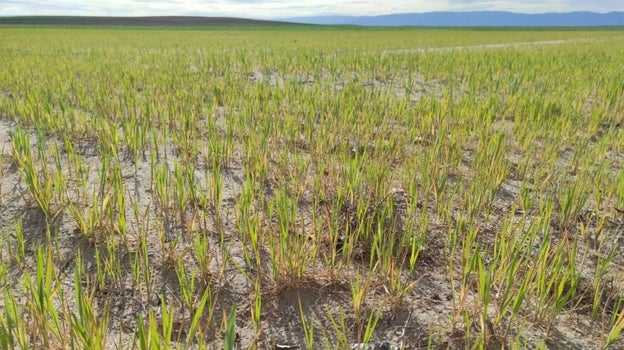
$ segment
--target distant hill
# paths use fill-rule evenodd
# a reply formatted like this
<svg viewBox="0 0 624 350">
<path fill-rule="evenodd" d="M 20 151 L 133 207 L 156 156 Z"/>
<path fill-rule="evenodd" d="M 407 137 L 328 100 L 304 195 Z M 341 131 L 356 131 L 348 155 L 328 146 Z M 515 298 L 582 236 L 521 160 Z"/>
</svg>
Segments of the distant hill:
<svg viewBox="0 0 624 350">
<path fill-rule="evenodd" d="M 624 12 L 597 13 L 591 12 L 550 13 L 536 14 L 525 14 L 509 12 L 491 11 L 479 11 L 475 12 L 440 12 L 396 14 L 375 16 L 324 16 L 289 18 L 288 21 L 318 24 L 339 24 L 369 26 L 433 26 L 450 27 L 463 26 L 467 27 L 480 26 L 500 27 L 505 26 L 553 27 L 560 26 L 572 27 L 579 26 L 624 26 Z"/>
<path fill-rule="evenodd" d="M 172 16 L 131 17 L 104 17 L 70 16 L 21 16 L 17 17 L 0 17 L 0 25 L 60 25 L 93 26 L 175 26 L 179 27 L 188 26 L 236 25 L 279 25 L 294 24 L 283 21 L 272 21 L 225 17 Z"/>
<path fill-rule="evenodd" d="M 0 17 L 0 25 L 55 25 L 100 26 L 169 26 L 181 27 L 192 26 L 237 25 L 285 25 L 298 23 L 303 24 L 324 24 L 374 26 L 410 26 L 441 27 L 504 27 L 508 26 L 519 27 L 557 27 L 624 26 L 624 12 L 597 13 L 591 12 L 581 12 L 528 14 L 494 11 L 479 11 L 475 12 L 445 12 L 411 13 L 371 16 L 324 16 L 300 17 L 271 21 L 229 17 L 168 16 L 128 17 L 80 16 L 32 16 Z"/>
</svg>

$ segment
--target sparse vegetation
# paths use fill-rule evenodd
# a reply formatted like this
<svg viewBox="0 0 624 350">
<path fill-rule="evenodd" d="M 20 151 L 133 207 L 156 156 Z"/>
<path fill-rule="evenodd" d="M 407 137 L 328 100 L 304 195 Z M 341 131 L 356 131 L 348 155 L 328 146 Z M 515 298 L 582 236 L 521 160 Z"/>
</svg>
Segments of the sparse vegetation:
<svg viewBox="0 0 624 350">
<path fill-rule="evenodd" d="M 624 39 L 619 30 L 565 31 L 315 28 L 297 27 L 197 30 L 3 27 L 0 40 L 0 349 L 56 348 L 165 348 L 364 348 L 369 341 L 401 348 L 469 348 L 624 347 L 620 334 L 624 326 L 624 254 L 620 249 L 624 225 Z M 525 43 L 558 41 L 551 45 Z"/>
</svg>

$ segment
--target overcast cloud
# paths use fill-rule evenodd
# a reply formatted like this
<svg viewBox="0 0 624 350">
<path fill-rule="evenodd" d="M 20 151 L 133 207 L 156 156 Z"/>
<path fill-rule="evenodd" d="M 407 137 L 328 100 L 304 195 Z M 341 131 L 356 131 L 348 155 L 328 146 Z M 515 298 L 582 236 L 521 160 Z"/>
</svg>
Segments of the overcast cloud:
<svg viewBox="0 0 624 350">
<path fill-rule="evenodd" d="M 373 15 L 397 13 L 442 11 L 497 10 L 527 13 L 585 11 L 605 12 L 616 11 L 624 11 L 624 0 L 448 0 L 395 0 L 382 2 L 377 0 L 203 0 L 89 0 L 85 1 L 69 0 L 52 1 L 40 0 L 0 0 L 0 16 L 31 15 L 81 15 L 104 16 L 149 16 L 172 15 L 228 16 L 267 19 L 334 14 L 339 15 Z"/>
</svg>

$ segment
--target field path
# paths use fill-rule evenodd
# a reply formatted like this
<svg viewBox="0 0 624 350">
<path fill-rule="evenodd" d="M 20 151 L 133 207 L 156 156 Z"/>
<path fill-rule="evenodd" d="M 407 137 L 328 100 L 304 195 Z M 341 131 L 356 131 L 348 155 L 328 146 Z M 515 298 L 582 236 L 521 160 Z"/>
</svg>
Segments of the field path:
<svg viewBox="0 0 624 350">
<path fill-rule="evenodd" d="M 553 40 L 533 41 L 487 44 L 463 45 L 459 46 L 437 47 L 432 47 L 409 49 L 386 50 L 382 51 L 382 54 L 402 53 L 415 53 L 438 52 L 445 52 L 459 50 L 470 50 L 474 49 L 478 50 L 485 49 L 494 49 L 512 47 L 545 46 L 543 45 L 555 45 L 571 43 L 590 42 L 595 42 L 596 39 L 585 38 L 583 39 Z"/>
</svg>

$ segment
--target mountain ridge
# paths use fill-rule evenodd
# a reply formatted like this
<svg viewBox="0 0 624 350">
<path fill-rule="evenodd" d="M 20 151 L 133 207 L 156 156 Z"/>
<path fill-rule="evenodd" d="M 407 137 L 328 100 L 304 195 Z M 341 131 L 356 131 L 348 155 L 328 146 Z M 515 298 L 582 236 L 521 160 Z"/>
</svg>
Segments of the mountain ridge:
<svg viewBox="0 0 624 350">
<path fill-rule="evenodd" d="M 491 27 L 519 26 L 524 27 L 563 27 L 586 26 L 624 26 L 624 12 L 616 12 L 601 13 L 585 11 L 568 12 L 562 13 L 553 12 L 534 14 L 519 13 L 504 11 L 441 11 L 437 12 L 413 13 L 402 13 L 373 16 L 343 16 L 337 15 L 298 17 L 288 18 L 283 20 L 294 22 L 316 24 L 334 24 L 368 26 L 395 26 L 470 27 L 476 26 Z"/>
<path fill-rule="evenodd" d="M 213 17 L 191 16 L 147 16 L 129 17 L 95 16 L 14 16 L 10 17 L 0 17 L 0 25 L 40 25 L 85 26 L 109 26 L 150 27 L 154 26 L 177 27 L 227 26 L 231 25 L 238 26 L 292 25 L 298 24 L 296 23 L 291 23 L 280 20 L 265 20 L 231 17 Z"/>
<path fill-rule="evenodd" d="M 614 12 L 602 13 L 583 11 L 560 13 L 553 12 L 536 14 L 529 14 L 501 11 L 471 11 L 463 12 L 443 11 L 445 12 L 401 13 L 373 16 L 346 16 L 338 15 L 278 18 L 270 20 L 232 17 L 182 16 L 150 16 L 128 17 L 90 16 L 22 16 L 0 17 L 0 25 L 36 25 L 105 26 L 175 26 L 179 27 L 190 26 L 251 25 L 289 25 L 296 24 L 329 25 L 344 25 L 389 27 L 398 26 L 431 27 L 624 27 L 624 12 Z"/>
</svg>

